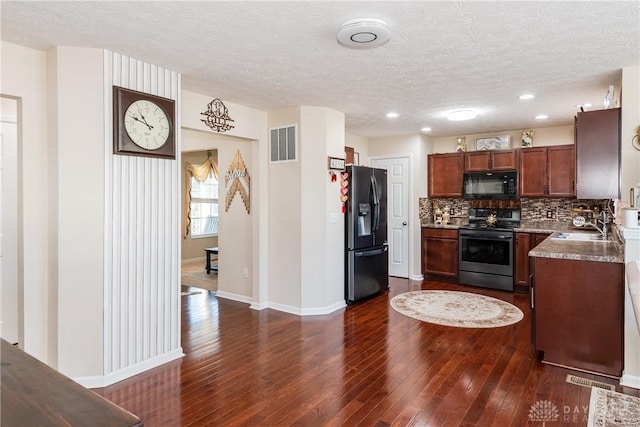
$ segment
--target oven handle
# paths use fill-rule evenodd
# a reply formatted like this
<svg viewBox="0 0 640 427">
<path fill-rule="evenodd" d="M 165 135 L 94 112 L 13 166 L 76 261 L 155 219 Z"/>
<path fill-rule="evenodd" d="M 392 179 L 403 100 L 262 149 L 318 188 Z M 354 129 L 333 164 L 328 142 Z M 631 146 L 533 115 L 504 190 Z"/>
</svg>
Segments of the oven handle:
<svg viewBox="0 0 640 427">
<path fill-rule="evenodd" d="M 471 233 L 460 232 L 460 236 L 461 238 L 465 237 L 470 238 L 481 238 L 491 240 L 512 240 L 514 235 L 497 235 L 494 233 L 471 232 Z"/>
</svg>

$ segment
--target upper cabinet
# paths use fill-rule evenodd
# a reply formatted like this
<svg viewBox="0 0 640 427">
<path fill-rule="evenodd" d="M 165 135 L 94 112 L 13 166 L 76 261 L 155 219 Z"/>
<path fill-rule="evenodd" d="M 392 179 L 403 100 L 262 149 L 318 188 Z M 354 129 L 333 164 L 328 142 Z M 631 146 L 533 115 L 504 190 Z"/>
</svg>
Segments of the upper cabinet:
<svg viewBox="0 0 640 427">
<path fill-rule="evenodd" d="M 479 151 L 467 152 L 464 154 L 465 166 L 465 171 L 468 172 L 499 171 L 506 170 L 516 170 L 518 165 L 517 158 L 518 150 L 498 150 L 496 151 Z"/>
<path fill-rule="evenodd" d="M 573 145 L 556 146 L 522 149 L 520 153 L 519 181 L 520 197 L 575 197 L 575 150 Z"/>
<path fill-rule="evenodd" d="M 619 107 L 614 109 L 598 110 L 578 113 L 575 122 L 575 137 L 577 172 L 577 197 L 583 199 L 606 199 L 611 198 L 620 199 L 620 129 L 621 111 Z"/>
<path fill-rule="evenodd" d="M 464 153 L 452 153 L 448 154 L 433 154 L 428 156 L 428 193 L 429 197 L 463 197 L 463 191 Z"/>
</svg>

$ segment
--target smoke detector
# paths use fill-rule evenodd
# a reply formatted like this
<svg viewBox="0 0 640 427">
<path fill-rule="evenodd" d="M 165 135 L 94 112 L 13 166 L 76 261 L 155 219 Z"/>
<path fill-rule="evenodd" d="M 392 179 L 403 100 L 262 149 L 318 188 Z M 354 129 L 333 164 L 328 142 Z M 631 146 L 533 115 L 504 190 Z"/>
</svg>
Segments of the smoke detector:
<svg viewBox="0 0 640 427">
<path fill-rule="evenodd" d="M 370 18 L 359 18 L 350 20 L 344 23 L 339 29 L 337 36 L 338 41 L 345 46 L 356 48 L 368 48 L 378 46 L 387 42 L 390 38 L 390 30 L 388 25 L 384 21 Z"/>
</svg>

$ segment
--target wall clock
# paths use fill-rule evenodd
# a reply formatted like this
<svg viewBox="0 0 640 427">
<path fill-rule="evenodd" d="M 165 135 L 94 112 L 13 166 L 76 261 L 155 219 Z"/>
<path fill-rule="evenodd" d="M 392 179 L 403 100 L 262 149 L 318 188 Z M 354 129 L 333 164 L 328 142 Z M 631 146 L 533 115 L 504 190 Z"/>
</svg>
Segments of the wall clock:
<svg viewBox="0 0 640 427">
<path fill-rule="evenodd" d="M 175 101 L 170 99 L 114 86 L 113 93 L 114 154 L 155 157 L 175 159 Z"/>
</svg>

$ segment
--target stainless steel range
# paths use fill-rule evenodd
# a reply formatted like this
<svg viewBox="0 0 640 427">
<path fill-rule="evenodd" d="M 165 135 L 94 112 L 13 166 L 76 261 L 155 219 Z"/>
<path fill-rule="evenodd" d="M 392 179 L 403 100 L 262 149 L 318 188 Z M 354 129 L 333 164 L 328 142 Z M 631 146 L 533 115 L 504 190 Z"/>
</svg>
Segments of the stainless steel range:
<svg viewBox="0 0 640 427">
<path fill-rule="evenodd" d="M 504 290 L 513 291 L 514 257 L 514 229 L 520 225 L 520 209 L 489 209 L 471 208 L 469 212 L 469 224 L 459 228 L 459 283 L 469 285 Z"/>
</svg>

